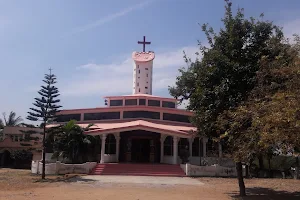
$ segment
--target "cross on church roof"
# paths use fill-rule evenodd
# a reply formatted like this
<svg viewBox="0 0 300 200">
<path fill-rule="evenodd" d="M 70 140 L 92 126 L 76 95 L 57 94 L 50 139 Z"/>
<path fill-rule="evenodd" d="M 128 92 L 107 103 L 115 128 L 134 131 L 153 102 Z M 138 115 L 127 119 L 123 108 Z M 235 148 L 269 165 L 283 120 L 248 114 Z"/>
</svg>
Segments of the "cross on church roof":
<svg viewBox="0 0 300 200">
<path fill-rule="evenodd" d="M 147 37 L 143 36 L 143 41 L 138 41 L 138 44 L 143 44 L 143 52 L 145 52 L 145 45 L 147 44 L 151 44 L 151 42 L 146 42 L 146 38 Z"/>
</svg>

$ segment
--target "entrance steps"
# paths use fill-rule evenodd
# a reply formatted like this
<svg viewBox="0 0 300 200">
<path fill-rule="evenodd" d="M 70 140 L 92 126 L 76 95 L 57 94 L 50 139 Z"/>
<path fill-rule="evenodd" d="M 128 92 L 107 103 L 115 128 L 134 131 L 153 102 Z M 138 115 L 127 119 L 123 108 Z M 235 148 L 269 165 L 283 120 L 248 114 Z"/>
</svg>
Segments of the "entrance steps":
<svg viewBox="0 0 300 200">
<path fill-rule="evenodd" d="M 184 171 L 180 168 L 180 165 L 157 164 L 143 164 L 111 163 L 107 163 L 103 164 L 99 164 L 92 170 L 91 175 L 123 175 L 144 176 L 164 176 L 181 177 L 185 176 L 185 175 Z"/>
</svg>

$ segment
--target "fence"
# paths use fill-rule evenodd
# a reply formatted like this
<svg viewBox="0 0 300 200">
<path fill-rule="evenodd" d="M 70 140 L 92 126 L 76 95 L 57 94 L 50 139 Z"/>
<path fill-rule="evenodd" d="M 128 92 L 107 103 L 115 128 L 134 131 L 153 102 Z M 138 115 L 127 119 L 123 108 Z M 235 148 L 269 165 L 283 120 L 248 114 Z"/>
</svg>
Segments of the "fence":
<svg viewBox="0 0 300 200">
<path fill-rule="evenodd" d="M 193 165 L 186 163 L 188 164 L 182 164 L 181 167 L 183 169 L 187 176 L 207 176 L 214 177 L 212 176 L 219 177 L 236 177 L 237 173 L 236 172 L 236 168 L 234 167 L 225 167 L 217 165 L 207 166 L 201 166 Z"/>
<path fill-rule="evenodd" d="M 81 164 L 65 164 L 58 161 L 54 163 L 46 163 L 45 170 L 45 174 L 68 174 L 72 173 L 79 174 L 89 174 L 93 168 L 97 165 L 97 162 L 89 162 Z M 38 161 L 32 161 L 31 168 L 31 172 L 34 174 L 41 174 L 42 172 L 42 162 Z"/>
</svg>

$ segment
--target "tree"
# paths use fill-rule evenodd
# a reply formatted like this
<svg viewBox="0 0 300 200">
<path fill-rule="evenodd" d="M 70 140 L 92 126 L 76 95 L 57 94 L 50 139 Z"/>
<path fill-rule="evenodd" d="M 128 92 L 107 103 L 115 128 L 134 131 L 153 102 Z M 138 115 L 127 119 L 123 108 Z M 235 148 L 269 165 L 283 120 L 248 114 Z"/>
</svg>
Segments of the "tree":
<svg viewBox="0 0 300 200">
<path fill-rule="evenodd" d="M 270 158 L 275 154 L 286 154 L 295 153 L 300 146 L 300 96 L 299 92 L 300 88 L 300 83 L 299 48 L 300 42 L 297 35 L 293 44 L 285 43 L 277 43 L 273 45 L 273 49 L 281 49 L 279 55 L 274 59 L 262 58 L 260 67 L 256 74 L 256 82 L 255 86 L 249 95 L 247 101 L 244 101 L 241 105 L 234 109 L 229 110 L 218 118 L 219 127 L 225 132 L 224 136 L 228 138 L 231 143 L 232 151 L 239 153 L 240 158 L 246 158 L 250 151 L 252 154 L 267 155 L 270 169 Z M 239 147 L 243 145 L 248 151 L 241 151 Z M 247 125 L 242 126 L 243 122 L 247 122 Z"/>
<path fill-rule="evenodd" d="M 0 119 L 0 128 L 4 128 L 6 126 L 21 126 L 22 124 L 23 118 L 22 120 L 21 116 L 16 117 L 16 113 L 12 111 L 11 111 L 7 119 L 6 114 L 7 113 L 3 113 L 3 119 L 5 120 Z"/>
<path fill-rule="evenodd" d="M 53 158 L 63 157 L 64 158 L 68 158 L 71 162 L 72 163 L 80 163 L 84 161 L 84 157 L 89 153 L 90 147 L 94 145 L 95 143 L 95 138 L 92 136 L 84 134 L 85 131 L 89 130 L 89 128 L 93 125 L 91 124 L 87 126 L 88 127 L 83 128 L 76 124 L 76 123 L 73 119 L 66 124 L 57 127 L 51 128 L 50 132 L 53 134 L 54 138 L 53 147 L 54 151 Z"/>
<path fill-rule="evenodd" d="M 46 125 L 48 121 L 54 119 L 56 113 L 61 106 L 60 106 L 56 104 L 60 102 L 60 100 L 56 98 L 60 95 L 57 87 L 53 85 L 56 84 L 56 77 L 55 75 L 51 73 L 51 69 L 50 68 L 50 73 L 45 75 L 43 82 L 47 85 L 41 87 L 41 89 L 37 92 L 40 96 L 40 98 L 35 98 L 35 102 L 32 104 L 36 107 L 30 109 L 31 111 L 27 113 L 29 114 L 26 119 L 33 121 L 42 121 L 43 135 L 43 156 L 42 161 L 43 165 L 42 170 L 42 179 L 45 179 L 45 158 L 46 150 L 45 152 L 46 144 L 45 146 L 46 138 Z"/>
<path fill-rule="evenodd" d="M 251 130 L 252 126 L 251 115 L 240 106 L 247 100 L 251 92 L 257 83 L 257 73 L 263 62 L 263 58 L 267 58 L 269 62 L 275 59 L 282 54 L 285 44 L 282 44 L 281 48 L 275 49 L 273 44 L 281 44 L 283 38 L 283 34 L 280 28 L 269 21 L 261 19 L 245 18 L 243 9 L 238 9 L 235 15 L 232 12 L 232 4 L 229 0 L 225 0 L 225 15 L 222 20 L 224 27 L 217 33 L 207 24 L 203 24 L 202 28 L 208 40 L 209 48 L 200 44 L 200 53 L 203 59 L 194 61 L 186 59 L 188 67 L 181 69 L 181 75 L 177 77 L 175 88 L 170 86 L 169 90 L 171 95 L 181 100 L 188 99 L 189 101 L 188 109 L 195 112 L 195 116 L 192 121 L 198 130 L 199 134 L 204 135 L 210 138 L 216 138 L 225 142 L 234 158 L 236 162 L 237 173 L 241 197 L 246 195 L 242 172 L 242 162 L 249 160 L 257 152 L 253 145 L 259 141 L 260 134 L 254 130 Z M 242 114 L 231 122 L 227 115 L 229 111 L 239 108 Z M 236 132 L 232 132 L 234 137 L 229 138 L 227 130 L 229 124 L 235 128 Z M 244 134 L 240 134 L 240 131 L 245 129 Z M 233 149 L 238 149 L 238 151 L 233 151 Z M 252 133 L 247 135 L 247 132 Z"/>
<path fill-rule="evenodd" d="M 22 150 L 15 150 L 11 152 L 11 158 L 14 159 L 14 167 L 27 167 L 30 162 L 31 162 L 32 158 L 32 156 L 33 156 L 31 151 L 30 150 L 26 150 L 24 149 Z"/>
</svg>

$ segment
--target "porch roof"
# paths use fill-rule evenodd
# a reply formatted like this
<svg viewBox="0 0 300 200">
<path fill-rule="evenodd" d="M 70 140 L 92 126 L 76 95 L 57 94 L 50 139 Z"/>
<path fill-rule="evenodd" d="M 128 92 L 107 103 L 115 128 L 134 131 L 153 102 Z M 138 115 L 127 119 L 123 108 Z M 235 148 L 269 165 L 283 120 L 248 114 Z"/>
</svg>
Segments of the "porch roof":
<svg viewBox="0 0 300 200">
<path fill-rule="evenodd" d="M 128 131 L 132 130 L 141 129 L 156 132 L 171 134 L 190 136 L 196 133 L 196 129 L 195 127 L 185 126 L 169 125 L 156 123 L 143 120 L 136 120 L 134 121 L 127 122 L 113 123 L 97 123 L 93 125 L 91 130 L 87 131 L 86 130 L 86 134 L 96 135 L 110 133 L 115 132 Z M 86 124 L 83 125 L 79 124 L 81 126 L 86 126 Z"/>
</svg>

